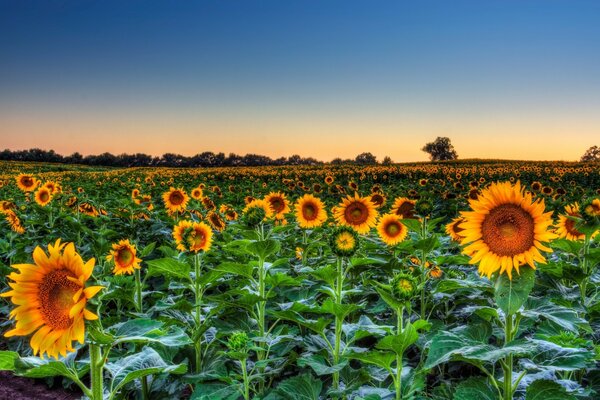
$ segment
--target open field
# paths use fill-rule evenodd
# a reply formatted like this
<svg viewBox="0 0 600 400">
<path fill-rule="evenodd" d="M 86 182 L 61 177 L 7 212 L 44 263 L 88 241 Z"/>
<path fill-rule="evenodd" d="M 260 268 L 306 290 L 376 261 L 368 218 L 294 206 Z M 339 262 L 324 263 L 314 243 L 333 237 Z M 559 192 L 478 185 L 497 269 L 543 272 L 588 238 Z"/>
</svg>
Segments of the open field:
<svg viewBox="0 0 600 400">
<path fill-rule="evenodd" d="M 588 163 L 467 160 L 447 163 L 192 169 L 144 168 L 119 169 L 13 162 L 0 162 L 0 330 L 0 370 L 64 386 L 77 395 L 98 399 L 362 399 L 600 399 L 600 291 L 600 248 L 596 233 L 600 225 L 600 164 Z"/>
</svg>

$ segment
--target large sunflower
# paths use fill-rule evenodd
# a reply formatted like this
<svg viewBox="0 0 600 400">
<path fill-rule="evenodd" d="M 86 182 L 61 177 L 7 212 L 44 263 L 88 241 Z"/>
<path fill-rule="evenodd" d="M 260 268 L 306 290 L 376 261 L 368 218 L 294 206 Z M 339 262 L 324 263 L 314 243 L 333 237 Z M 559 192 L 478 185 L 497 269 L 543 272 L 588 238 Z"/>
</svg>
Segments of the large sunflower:
<svg viewBox="0 0 600 400">
<path fill-rule="evenodd" d="M 16 177 L 16 179 L 17 185 L 19 189 L 25 192 L 30 192 L 34 190 L 38 185 L 39 183 L 40 182 L 31 175 L 27 174 L 21 174 Z"/>
<path fill-rule="evenodd" d="M 213 233 L 210 227 L 205 222 L 194 222 L 187 220 L 183 220 L 173 227 L 173 236 L 177 244 L 177 249 L 181 251 L 189 251 L 193 252 L 206 251 L 210 249 Z"/>
<path fill-rule="evenodd" d="M 114 266 L 113 273 L 116 275 L 129 274 L 133 274 L 134 270 L 141 268 L 140 264 L 142 260 L 137 257 L 137 251 L 135 245 L 131 244 L 127 238 L 126 240 L 122 240 L 117 243 L 112 244 L 112 249 L 105 259 L 108 261 L 114 261 Z"/>
<path fill-rule="evenodd" d="M 63 244 L 58 239 L 54 245 L 48 245 L 48 255 L 38 245 L 33 253 L 34 264 L 25 264 L 13 265 L 20 273 L 13 272 L 8 277 L 14 282 L 8 283 L 13 290 L 0 294 L 3 297 L 11 297 L 11 301 L 17 306 L 9 315 L 16 320 L 16 327 L 5 333 L 5 337 L 33 335 L 30 342 L 34 354 L 43 357 L 46 353 L 51 357 L 66 356 L 67 352 L 75 351 L 71 343 L 76 340 L 80 343 L 84 344 L 85 328 L 84 320 L 96 320 L 97 316 L 85 308 L 88 300 L 97 294 L 103 287 L 97 286 L 84 287 L 91 275 L 96 261 L 93 258 L 84 263 L 81 257 L 76 251 L 73 243 Z"/>
<path fill-rule="evenodd" d="M 170 213 L 181 212 L 185 211 L 189 198 L 187 194 L 182 188 L 178 188 L 170 187 L 169 191 L 165 192 L 163 195 L 163 199 L 165 206 Z"/>
<path fill-rule="evenodd" d="M 396 245 L 404 240 L 408 234 L 408 230 L 406 226 L 401 222 L 401 218 L 395 214 L 384 214 L 377 225 L 377 230 L 380 237 L 384 243 L 390 246 Z"/>
<path fill-rule="evenodd" d="M 37 204 L 43 207 L 44 207 L 50 203 L 52 199 L 52 193 L 50 189 L 44 186 L 41 186 L 35 193 L 35 200 Z"/>
<path fill-rule="evenodd" d="M 407 198 L 403 197 L 398 197 L 400 198 L 396 198 L 392 207 L 391 212 L 402 217 L 406 219 L 412 219 L 416 218 L 414 214 L 415 212 L 415 206 L 416 202 Z"/>
<path fill-rule="evenodd" d="M 306 194 L 296 201 L 295 208 L 295 213 L 298 224 L 301 228 L 309 229 L 321 226 L 327 219 L 327 214 L 323 202 L 318 198 L 310 194 Z"/>
<path fill-rule="evenodd" d="M 285 214 L 290 212 L 289 202 L 286 198 L 285 194 L 278 192 L 270 192 L 264 199 L 271 207 L 275 215 L 275 219 L 283 219 Z"/>
<path fill-rule="evenodd" d="M 459 226 L 465 231 L 460 232 L 465 236 L 460 243 L 469 245 L 464 248 L 463 253 L 472 257 L 470 263 L 474 264 L 479 263 L 479 272 L 489 277 L 499 269 L 500 274 L 506 273 L 511 280 L 513 267 L 518 273 L 520 266 L 526 263 L 535 270 L 535 261 L 542 263 L 547 262 L 539 250 L 549 252 L 553 251 L 541 243 L 551 241 L 556 236 L 548 230 L 552 223 L 551 212 L 544 213 L 545 205 L 543 200 L 534 201 L 530 193 L 526 194 L 518 181 L 514 186 L 509 182 L 494 183 L 482 191 L 478 199 L 469 201 L 473 211 L 460 212 L 465 221 Z"/>
<path fill-rule="evenodd" d="M 376 225 L 378 213 L 375 206 L 370 200 L 370 198 L 362 198 L 356 192 L 354 197 L 348 196 L 341 202 L 335 210 L 334 215 L 338 223 L 342 225 L 349 226 L 354 229 L 360 234 L 364 234 L 368 233 L 370 229 Z"/>
</svg>

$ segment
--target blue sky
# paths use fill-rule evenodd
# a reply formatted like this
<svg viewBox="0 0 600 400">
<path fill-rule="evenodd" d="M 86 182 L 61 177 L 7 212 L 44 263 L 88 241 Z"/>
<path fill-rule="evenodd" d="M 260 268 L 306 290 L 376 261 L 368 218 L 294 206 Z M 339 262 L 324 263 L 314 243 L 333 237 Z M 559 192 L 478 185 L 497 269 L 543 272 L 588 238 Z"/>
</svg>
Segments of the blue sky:
<svg viewBox="0 0 600 400">
<path fill-rule="evenodd" d="M 438 136 L 450 136 L 461 157 L 483 157 L 545 159 L 577 159 L 600 135 L 600 2 L 594 1 L 256 1 L 0 1 L 0 148 L 45 147 L 64 153 L 134 152 L 194 154 L 205 150 L 242 153 L 256 152 L 273 156 L 299 154 L 328 160 L 336 156 L 351 157 L 365 150 L 403 162 L 427 158 L 419 147 Z"/>
</svg>

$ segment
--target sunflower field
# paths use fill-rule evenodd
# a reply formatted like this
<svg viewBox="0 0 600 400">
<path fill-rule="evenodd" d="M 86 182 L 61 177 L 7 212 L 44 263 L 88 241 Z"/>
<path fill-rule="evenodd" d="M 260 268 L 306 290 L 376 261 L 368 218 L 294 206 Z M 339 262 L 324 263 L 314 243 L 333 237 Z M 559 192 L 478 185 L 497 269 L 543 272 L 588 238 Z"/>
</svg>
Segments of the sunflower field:
<svg viewBox="0 0 600 400">
<path fill-rule="evenodd" d="M 117 169 L 11 162 L 0 163 L 0 372 L 35 379 L 89 399 L 219 399 L 308 400 L 312 399 L 567 400 L 600 398 L 600 210 L 600 166 L 594 163 L 472 161 L 368 166 L 344 165 L 193 169 L 141 168 Z"/>
</svg>

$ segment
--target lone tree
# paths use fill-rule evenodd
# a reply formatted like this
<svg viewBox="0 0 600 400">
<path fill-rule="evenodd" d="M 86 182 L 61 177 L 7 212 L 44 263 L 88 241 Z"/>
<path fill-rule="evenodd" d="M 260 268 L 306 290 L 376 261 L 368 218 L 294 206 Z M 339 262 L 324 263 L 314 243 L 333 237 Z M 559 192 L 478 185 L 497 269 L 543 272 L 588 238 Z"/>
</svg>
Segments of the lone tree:
<svg viewBox="0 0 600 400">
<path fill-rule="evenodd" d="M 429 153 L 431 161 L 435 161 L 456 160 L 458 156 L 451 143 L 449 138 L 445 137 L 437 137 L 434 141 L 426 144 L 422 149 L 423 152 Z"/>
<path fill-rule="evenodd" d="M 377 164 L 376 156 L 369 152 L 365 152 L 356 156 L 355 161 L 356 164 L 361 165 L 373 165 Z"/>
<path fill-rule="evenodd" d="M 596 146 L 592 146 L 587 150 L 581 158 L 581 162 L 587 162 L 600 161 L 600 147 Z"/>
</svg>

